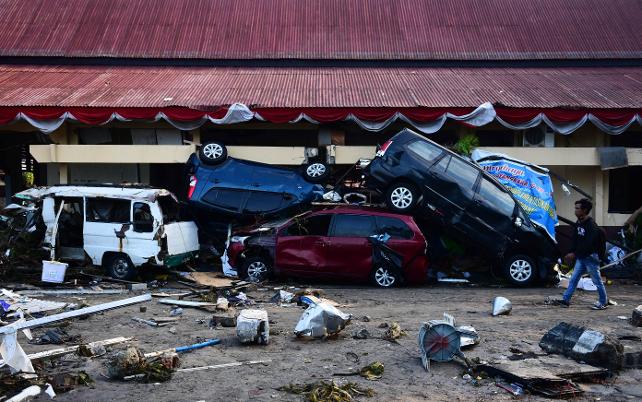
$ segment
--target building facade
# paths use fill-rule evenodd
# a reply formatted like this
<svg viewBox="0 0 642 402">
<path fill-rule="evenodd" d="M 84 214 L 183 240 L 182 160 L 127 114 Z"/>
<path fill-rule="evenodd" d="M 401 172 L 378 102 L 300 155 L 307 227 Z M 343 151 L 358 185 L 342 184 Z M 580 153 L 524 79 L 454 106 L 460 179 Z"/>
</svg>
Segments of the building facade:
<svg viewBox="0 0 642 402">
<path fill-rule="evenodd" d="M 61 2 L 0 0 L 0 161 L 6 195 L 22 189 L 26 172 L 33 171 L 36 184 L 111 182 L 139 182 L 181 191 L 182 165 L 198 144 L 213 138 L 228 143 L 231 156 L 282 165 L 298 165 L 317 153 L 340 168 L 373 155 L 375 146 L 406 126 L 448 146 L 469 133 L 478 136 L 482 148 L 545 166 L 584 189 L 595 200 L 595 218 L 601 226 L 620 227 L 632 211 L 642 205 L 642 192 L 635 183 L 642 166 L 642 0 L 625 0 L 615 3 L 586 0 L 489 1 L 485 6 L 462 0 L 432 1 L 222 0 L 130 1 L 80 0 Z M 555 196 L 559 215 L 572 217 L 577 193 L 567 197 L 556 185 Z M 615 166 L 609 163 L 608 152 L 616 152 L 622 162 Z"/>
</svg>

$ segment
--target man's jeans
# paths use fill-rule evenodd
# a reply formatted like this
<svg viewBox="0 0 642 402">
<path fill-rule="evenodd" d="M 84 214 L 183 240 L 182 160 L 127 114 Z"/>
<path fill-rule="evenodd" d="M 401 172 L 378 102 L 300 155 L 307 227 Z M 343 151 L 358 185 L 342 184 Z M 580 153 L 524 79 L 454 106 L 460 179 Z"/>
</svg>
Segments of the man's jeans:
<svg viewBox="0 0 642 402">
<path fill-rule="evenodd" d="M 599 272 L 599 259 L 596 253 L 584 258 L 577 258 L 574 268 L 574 270 L 567 289 L 563 295 L 563 299 L 567 302 L 569 302 L 582 276 L 588 272 L 595 287 L 596 285 L 599 296 L 599 303 L 602 305 L 606 305 L 608 301 L 606 291 L 601 279 Z"/>
</svg>

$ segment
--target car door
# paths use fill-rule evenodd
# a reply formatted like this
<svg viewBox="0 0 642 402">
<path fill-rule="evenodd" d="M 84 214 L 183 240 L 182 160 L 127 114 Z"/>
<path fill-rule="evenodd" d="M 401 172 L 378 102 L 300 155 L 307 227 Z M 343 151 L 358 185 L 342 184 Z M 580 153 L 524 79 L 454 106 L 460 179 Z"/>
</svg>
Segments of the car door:
<svg viewBox="0 0 642 402">
<path fill-rule="evenodd" d="M 88 197 L 85 200 L 85 221 L 83 234 L 84 246 L 86 252 L 98 266 L 102 262 L 102 258 L 104 253 L 109 251 L 114 252 L 119 252 L 127 248 L 127 233 L 131 228 L 131 201 L 123 199 L 118 199 L 99 197 L 92 198 Z"/>
<path fill-rule="evenodd" d="M 400 219 L 395 217 L 381 216 L 376 216 L 377 234 L 388 234 L 390 237 L 386 244 L 395 251 L 403 255 L 403 265 L 406 266 L 411 260 L 425 249 L 425 243 L 413 240 L 416 235 L 411 228 L 404 222 Z"/>
<path fill-rule="evenodd" d="M 289 225 L 278 232 L 275 259 L 275 265 L 282 274 L 291 274 L 304 277 L 319 277 L 323 275 L 322 268 L 327 260 L 328 246 L 328 233 L 332 216 L 328 214 L 317 214 L 294 219 Z"/>
<path fill-rule="evenodd" d="M 367 238 L 377 233 L 376 224 L 374 216 L 341 213 L 334 216 L 329 239 L 327 258 L 322 269 L 329 276 L 340 278 L 349 278 L 359 280 L 367 279 L 372 268 L 372 247 Z"/>
<path fill-rule="evenodd" d="M 125 233 L 126 237 L 125 248 L 122 250 L 134 260 L 133 256 L 138 256 L 143 258 L 155 256 L 159 253 L 160 249 L 159 243 L 154 238 L 159 226 L 159 220 L 154 218 L 152 211 L 152 204 L 144 201 L 134 201 L 132 207 L 132 215 L 133 219 L 131 228 Z"/>
<path fill-rule="evenodd" d="M 475 194 L 475 188 L 480 174 L 478 170 L 456 156 L 447 153 L 429 170 L 434 178 L 433 187 L 438 196 L 439 200 L 437 204 L 438 214 L 444 217 L 446 228 L 462 237 L 470 239 L 473 231 L 477 226 L 472 215 L 470 214 Z"/>
<path fill-rule="evenodd" d="M 482 177 L 475 196 L 471 212 L 475 220 L 476 227 L 475 231 L 479 240 L 481 246 L 495 254 L 505 245 L 509 238 L 512 238 L 515 231 L 514 218 L 516 211 L 516 203 L 507 190 L 504 189 L 486 177 Z"/>
<path fill-rule="evenodd" d="M 431 169 L 443 156 L 445 151 L 432 143 L 418 139 L 410 142 L 406 145 L 407 155 L 413 160 L 409 163 L 405 163 L 410 167 L 413 176 L 416 180 L 422 186 L 421 190 L 424 195 L 424 203 L 428 203 L 429 207 L 434 207 L 442 209 L 447 207 L 448 203 L 443 198 L 438 190 L 441 186 L 443 178 L 435 174 Z"/>
</svg>

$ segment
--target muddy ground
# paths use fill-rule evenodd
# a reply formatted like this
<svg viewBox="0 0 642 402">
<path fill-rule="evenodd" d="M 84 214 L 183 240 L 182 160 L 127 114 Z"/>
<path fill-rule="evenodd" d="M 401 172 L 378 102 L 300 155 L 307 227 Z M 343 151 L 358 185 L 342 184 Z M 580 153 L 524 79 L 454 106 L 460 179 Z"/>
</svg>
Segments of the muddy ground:
<svg viewBox="0 0 642 402">
<path fill-rule="evenodd" d="M 424 321 L 441 318 L 444 311 L 454 315 L 458 324 L 473 325 L 482 337 L 481 343 L 466 352 L 467 356 L 493 362 L 508 358 L 511 346 L 542 353 L 538 343 L 544 333 L 562 320 L 612 334 L 642 334 L 642 330 L 617 317 L 630 316 L 632 309 L 642 303 L 642 293 L 638 285 L 613 285 L 608 287 L 609 297 L 619 303 L 604 311 L 591 311 L 590 306 L 598 296 L 593 292 L 577 292 L 569 309 L 544 304 L 545 297 L 559 295 L 561 290 L 553 288 L 520 289 L 463 285 L 443 285 L 384 290 L 376 288 L 313 284 L 325 291 L 325 296 L 341 304 L 341 310 L 354 316 L 353 320 L 336 339 L 305 341 L 294 337 L 293 329 L 304 309 L 293 304 L 285 307 L 269 303 L 276 283 L 267 288 L 254 290 L 248 293 L 258 307 L 268 310 L 272 332 L 268 346 L 243 346 L 237 341 L 234 328 L 209 329 L 207 323 L 213 313 L 186 307 L 180 321 L 174 324 L 175 334 L 170 333 L 170 327 L 155 328 L 130 320 L 134 316 L 149 318 L 168 316 L 171 307 L 154 301 L 146 303 L 147 313 L 141 313 L 137 305 L 93 315 L 84 320 L 74 319 L 66 329 L 68 333 L 81 335 L 85 343 L 119 336 L 136 337 L 132 343 L 147 352 L 194 343 L 205 338 L 221 338 L 222 344 L 181 355 L 182 368 L 259 359 L 271 360 L 270 364 L 237 367 L 175 374 L 169 382 L 154 384 L 114 381 L 104 378 L 106 357 L 92 359 L 72 358 L 64 363 L 54 359 L 57 369 L 86 370 L 95 380 L 93 387 L 80 386 L 57 397 L 57 401 L 194 401 L 269 400 L 300 401 L 303 397 L 278 391 L 278 387 L 291 383 L 305 383 L 323 379 L 333 379 L 339 383 L 353 381 L 376 392 L 375 397 L 358 400 L 385 401 L 432 400 L 436 401 L 509 400 L 515 398 L 489 380 L 476 387 L 462 379 L 463 367 L 453 362 L 433 364 L 430 374 L 421 367 L 416 339 L 420 325 Z M 642 396 L 642 370 L 627 370 L 602 384 L 582 384 L 585 394 L 575 400 L 640 400 Z M 358 376 L 334 376 L 363 366 L 379 360 L 385 364 L 383 379 L 370 381 Z M 396 344 L 376 337 L 384 332 L 378 325 L 397 321 L 408 334 Z M 491 317 L 490 300 L 499 295 L 509 298 L 514 305 L 510 316 Z M 56 348 L 52 345 L 31 345 L 20 335 L 21 342 L 27 353 Z M 125 294 L 117 296 L 90 296 L 83 299 L 92 304 L 125 298 Z M 352 332 L 365 327 L 373 337 L 367 339 L 352 339 Z M 354 352 L 359 358 L 358 364 L 351 361 L 347 352 Z M 520 399 L 539 400 L 544 398 L 526 395 Z M 77 303 L 79 298 L 69 297 L 59 299 Z M 123 345 L 107 348 L 110 352 L 121 349 Z M 45 330 L 36 328 L 33 334 L 37 336 Z M 361 317 L 370 316 L 370 322 L 364 322 Z"/>
</svg>

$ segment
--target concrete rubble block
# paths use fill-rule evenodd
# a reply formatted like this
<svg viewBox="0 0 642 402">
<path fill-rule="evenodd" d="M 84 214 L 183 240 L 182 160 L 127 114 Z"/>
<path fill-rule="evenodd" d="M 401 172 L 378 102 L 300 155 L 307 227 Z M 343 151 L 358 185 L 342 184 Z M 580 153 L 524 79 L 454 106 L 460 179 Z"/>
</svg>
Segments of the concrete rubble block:
<svg viewBox="0 0 642 402">
<path fill-rule="evenodd" d="M 248 343 L 269 344 L 269 324 L 267 311 L 255 309 L 245 309 L 240 312 L 237 318 L 236 330 L 239 341 L 244 344 Z"/>
</svg>

